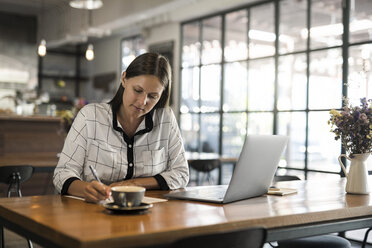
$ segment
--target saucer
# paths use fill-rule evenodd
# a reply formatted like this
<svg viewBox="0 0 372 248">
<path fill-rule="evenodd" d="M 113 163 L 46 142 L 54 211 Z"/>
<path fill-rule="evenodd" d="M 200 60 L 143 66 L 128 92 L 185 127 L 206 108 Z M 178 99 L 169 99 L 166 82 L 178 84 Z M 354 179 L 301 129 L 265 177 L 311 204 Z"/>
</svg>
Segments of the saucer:
<svg viewBox="0 0 372 248">
<path fill-rule="evenodd" d="M 148 209 L 152 207 L 153 206 L 152 204 L 142 203 L 138 206 L 132 207 L 125 207 L 117 205 L 112 202 L 108 203 L 103 204 L 104 207 L 109 210 L 116 212 L 132 212 L 143 211 Z"/>
</svg>

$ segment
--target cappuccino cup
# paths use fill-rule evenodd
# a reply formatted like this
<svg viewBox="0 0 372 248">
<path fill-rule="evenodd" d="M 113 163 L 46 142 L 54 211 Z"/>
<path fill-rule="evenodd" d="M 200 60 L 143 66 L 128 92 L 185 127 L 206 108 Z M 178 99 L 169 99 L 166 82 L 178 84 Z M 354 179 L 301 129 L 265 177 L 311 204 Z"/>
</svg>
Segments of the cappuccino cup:
<svg viewBox="0 0 372 248">
<path fill-rule="evenodd" d="M 111 188 L 112 196 L 115 205 L 121 206 L 124 207 L 135 207 L 140 205 L 144 197 L 145 191 L 147 190 L 143 187 L 135 186 L 116 186 Z"/>
</svg>

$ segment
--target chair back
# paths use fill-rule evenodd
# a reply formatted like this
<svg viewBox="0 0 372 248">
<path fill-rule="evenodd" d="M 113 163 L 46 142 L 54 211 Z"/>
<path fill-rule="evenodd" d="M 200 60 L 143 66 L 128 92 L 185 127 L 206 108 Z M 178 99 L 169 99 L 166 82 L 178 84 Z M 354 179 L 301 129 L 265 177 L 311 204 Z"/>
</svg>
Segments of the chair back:
<svg viewBox="0 0 372 248">
<path fill-rule="evenodd" d="M 16 165 L 14 166 L 0 166 L 0 183 L 3 183 L 9 185 L 7 194 L 9 198 L 10 194 L 13 188 L 17 188 L 16 189 L 18 196 L 22 196 L 20 189 L 20 184 L 21 184 L 31 178 L 32 175 L 35 168 L 29 165 Z"/>
<path fill-rule="evenodd" d="M 220 167 L 220 160 L 218 159 L 205 159 L 207 160 L 202 159 L 200 160 L 193 160 L 189 162 L 189 166 L 195 170 L 201 172 L 209 172 L 215 169 L 216 168 Z"/>
<path fill-rule="evenodd" d="M 15 166 L 0 166 L 0 183 L 10 184 L 13 179 L 13 174 L 18 175 L 19 173 L 20 178 L 19 182 L 22 183 L 30 179 L 33 173 L 34 169 L 32 166 L 28 165 L 19 165 Z"/>
<path fill-rule="evenodd" d="M 169 245 L 169 247 L 180 248 L 192 247 L 193 248 L 203 248 L 207 247 L 220 248 L 262 248 L 266 238 L 266 229 L 259 227 L 252 228 L 227 232 L 219 231 L 212 234 L 200 235 L 191 236 L 186 238 L 181 239 Z"/>
</svg>

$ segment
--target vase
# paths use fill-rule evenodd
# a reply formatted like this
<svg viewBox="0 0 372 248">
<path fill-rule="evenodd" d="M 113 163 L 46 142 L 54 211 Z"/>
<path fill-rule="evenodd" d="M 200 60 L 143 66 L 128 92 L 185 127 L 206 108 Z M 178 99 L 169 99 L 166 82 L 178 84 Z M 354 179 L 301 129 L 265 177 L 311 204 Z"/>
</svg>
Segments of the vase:
<svg viewBox="0 0 372 248">
<path fill-rule="evenodd" d="M 368 177 L 367 163 L 366 161 L 371 153 L 365 153 L 361 154 L 354 154 L 353 159 L 342 153 L 338 158 L 340 164 L 344 173 L 345 173 L 347 182 L 345 189 L 347 193 L 356 194 L 369 194 L 370 190 L 369 188 Z M 341 160 L 342 157 L 344 157 L 350 161 L 349 172 L 347 172 L 345 167 Z"/>
</svg>

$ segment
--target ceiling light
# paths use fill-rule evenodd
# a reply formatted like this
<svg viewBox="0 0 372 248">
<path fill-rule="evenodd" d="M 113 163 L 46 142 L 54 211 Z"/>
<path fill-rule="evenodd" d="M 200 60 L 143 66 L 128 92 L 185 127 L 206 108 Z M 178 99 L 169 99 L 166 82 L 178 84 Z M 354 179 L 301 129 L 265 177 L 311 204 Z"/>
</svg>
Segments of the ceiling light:
<svg viewBox="0 0 372 248">
<path fill-rule="evenodd" d="M 336 23 L 334 24 L 325 25 L 313 27 L 310 30 L 310 32 L 312 37 L 317 37 L 334 36 L 341 35 L 343 34 L 343 30 L 344 28 L 342 23 Z M 353 20 L 350 24 L 350 32 L 355 32 L 367 30 L 372 28 L 372 21 L 366 19 L 362 19 L 360 20 Z M 303 39 L 307 39 L 308 30 L 305 28 L 301 30 L 301 35 Z"/>
<path fill-rule="evenodd" d="M 86 51 L 85 56 L 88 61 L 90 61 L 94 59 L 94 54 L 93 45 L 91 44 L 89 44 Z"/>
<path fill-rule="evenodd" d="M 101 0 L 73 0 L 69 3 L 71 7 L 81 9 L 97 9 L 101 7 L 102 7 L 103 3 Z"/>
<path fill-rule="evenodd" d="M 249 38 L 251 39 L 265 41 L 270 42 L 274 42 L 276 38 L 276 35 L 273 33 L 264 31 L 256 30 L 253 29 L 249 31 Z"/>
<path fill-rule="evenodd" d="M 39 56 L 41 56 L 42 57 L 46 55 L 46 43 L 45 39 L 42 39 L 40 43 L 38 48 L 38 52 Z"/>
</svg>

